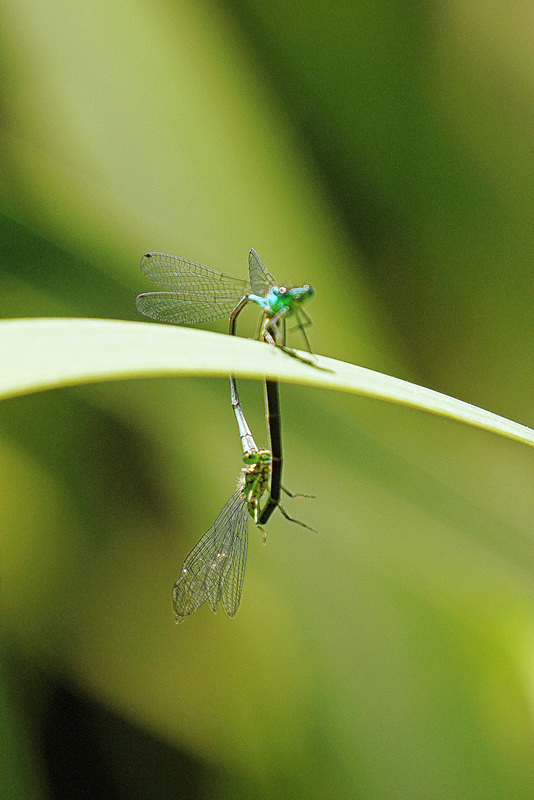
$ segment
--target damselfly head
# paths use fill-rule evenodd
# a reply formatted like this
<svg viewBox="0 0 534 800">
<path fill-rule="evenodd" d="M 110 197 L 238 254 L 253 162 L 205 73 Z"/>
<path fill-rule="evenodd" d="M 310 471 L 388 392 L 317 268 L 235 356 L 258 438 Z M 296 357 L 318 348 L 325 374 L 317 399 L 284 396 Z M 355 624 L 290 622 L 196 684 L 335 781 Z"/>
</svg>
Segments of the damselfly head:
<svg viewBox="0 0 534 800">
<path fill-rule="evenodd" d="M 250 450 L 243 455 L 243 460 L 245 464 L 250 465 L 260 464 L 262 465 L 269 464 L 271 460 L 271 451 L 264 449 L 262 450 Z"/>
<path fill-rule="evenodd" d="M 294 287 L 283 284 L 281 286 L 271 288 L 271 292 L 276 298 L 293 301 L 301 301 L 309 298 L 314 295 L 314 288 L 307 284 Z"/>
<path fill-rule="evenodd" d="M 265 450 L 259 450 L 259 463 L 265 466 L 270 464 L 272 459 L 272 455 L 270 450 L 263 449 Z"/>
<path fill-rule="evenodd" d="M 286 289 L 286 291 L 291 298 L 296 302 L 302 302 L 307 299 L 313 297 L 314 293 L 314 289 L 310 285 L 306 284 L 299 287 L 291 287 Z"/>
</svg>

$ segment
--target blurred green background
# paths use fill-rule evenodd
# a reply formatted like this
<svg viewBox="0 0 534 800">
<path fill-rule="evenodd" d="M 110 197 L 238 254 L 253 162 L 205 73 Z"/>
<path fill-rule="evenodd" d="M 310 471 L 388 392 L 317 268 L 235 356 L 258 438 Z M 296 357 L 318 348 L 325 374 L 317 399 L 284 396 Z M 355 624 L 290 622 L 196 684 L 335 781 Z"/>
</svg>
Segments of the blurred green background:
<svg viewBox="0 0 534 800">
<path fill-rule="evenodd" d="M 0 406 L 0 526 L 2 657 L 0 665 L 0 796 L 6 800 L 205 798 L 517 799 L 534 797 L 534 458 L 528 448 L 455 423 L 369 400 L 293 386 L 282 386 L 286 486 L 317 495 L 314 501 L 287 501 L 288 511 L 319 529 L 317 536 L 274 516 L 266 549 L 252 525 L 242 606 L 233 620 L 204 608 L 179 628 L 173 624 L 169 593 L 184 558 L 234 490 L 241 452 L 225 379 L 163 379 L 88 386 L 8 400 Z M 134 296 L 150 288 L 138 269 L 145 250 L 165 250 L 244 277 L 251 245 L 280 280 L 314 284 L 312 344 L 315 351 L 413 380 L 533 426 L 534 330 L 534 10 L 529 3 L 324 2 L 117 0 L 0 0 L 0 254 L 2 317 L 74 316 L 139 320 Z M 261 385 L 242 381 L 243 402 L 258 444 L 266 445 Z"/>
</svg>

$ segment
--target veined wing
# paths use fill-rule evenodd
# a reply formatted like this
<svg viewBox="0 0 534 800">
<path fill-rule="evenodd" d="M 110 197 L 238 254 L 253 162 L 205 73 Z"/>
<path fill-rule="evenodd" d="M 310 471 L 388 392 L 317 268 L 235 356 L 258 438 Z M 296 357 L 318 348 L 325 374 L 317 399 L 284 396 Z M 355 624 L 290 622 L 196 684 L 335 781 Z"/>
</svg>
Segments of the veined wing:
<svg viewBox="0 0 534 800">
<path fill-rule="evenodd" d="M 177 292 L 185 296 L 192 294 L 198 297 L 211 296 L 226 299 L 235 298 L 234 307 L 250 288 L 246 280 L 219 272 L 194 262 L 174 255 L 157 252 L 152 252 L 144 255 L 141 261 L 141 270 L 145 276 L 165 290 Z"/>
<path fill-rule="evenodd" d="M 250 285 L 254 294 L 265 297 L 271 288 L 278 285 L 273 275 L 269 272 L 256 251 L 252 248 L 249 253 L 249 269 Z"/>
<path fill-rule="evenodd" d="M 203 536 L 185 560 L 181 573 L 173 588 L 173 609 L 176 622 L 181 622 L 208 601 L 213 611 L 217 610 L 218 604 L 221 599 L 226 613 L 230 616 L 234 616 L 239 606 L 244 577 L 248 543 L 248 519 L 249 513 L 241 491 L 239 489 L 226 504 L 213 525 Z"/>
<path fill-rule="evenodd" d="M 193 324 L 207 322 L 229 315 L 240 300 L 234 297 L 226 299 L 204 296 L 185 295 L 177 292 L 150 292 L 139 295 L 136 300 L 136 306 L 141 313 L 159 321 L 177 324 Z"/>
</svg>

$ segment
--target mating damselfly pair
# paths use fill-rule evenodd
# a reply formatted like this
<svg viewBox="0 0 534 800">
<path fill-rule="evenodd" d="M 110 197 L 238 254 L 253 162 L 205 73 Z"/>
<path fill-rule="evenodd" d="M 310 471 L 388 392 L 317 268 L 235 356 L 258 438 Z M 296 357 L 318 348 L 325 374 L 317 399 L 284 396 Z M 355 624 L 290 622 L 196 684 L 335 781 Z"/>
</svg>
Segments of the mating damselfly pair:
<svg viewBox="0 0 534 800">
<path fill-rule="evenodd" d="M 282 486 L 282 445 L 278 383 L 274 380 L 265 380 L 266 414 L 271 450 L 259 450 L 247 424 L 241 405 L 235 377 L 230 375 L 231 399 L 240 434 L 245 465 L 239 477 L 237 490 L 223 508 L 212 527 L 206 532 L 185 560 L 179 577 L 173 588 L 173 609 L 176 622 L 181 622 L 207 601 L 215 613 L 220 600 L 228 616 L 234 616 L 239 606 L 242 590 L 248 545 L 248 519 L 250 515 L 266 539 L 263 528 L 276 508 L 289 520 L 313 531 L 308 525 L 290 517 L 280 503 L 281 490 L 291 497 L 304 497 L 308 495 L 294 495 Z M 294 319 L 310 352 L 306 329 L 312 322 L 301 304 L 314 294 L 310 285 L 294 287 L 279 284 L 267 269 L 254 249 L 249 254 L 249 281 L 219 272 L 183 258 L 163 253 L 146 253 L 141 262 L 142 273 L 166 291 L 144 293 L 137 297 L 137 307 L 142 313 L 159 321 L 177 324 L 193 324 L 210 321 L 229 315 L 229 335 L 235 335 L 238 316 L 249 302 L 260 306 L 261 312 L 256 338 L 267 343 L 308 364 L 312 362 L 298 355 L 286 345 L 286 322 L 289 317 Z M 268 497 L 262 509 L 261 501 L 268 490 Z"/>
</svg>

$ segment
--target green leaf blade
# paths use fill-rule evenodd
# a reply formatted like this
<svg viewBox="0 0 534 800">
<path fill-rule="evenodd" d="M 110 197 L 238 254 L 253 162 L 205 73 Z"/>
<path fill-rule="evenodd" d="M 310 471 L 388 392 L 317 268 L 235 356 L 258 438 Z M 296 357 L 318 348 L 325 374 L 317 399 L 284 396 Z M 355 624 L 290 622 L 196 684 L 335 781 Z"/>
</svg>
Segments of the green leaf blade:
<svg viewBox="0 0 534 800">
<path fill-rule="evenodd" d="M 51 319 L 5 320 L 0 323 L 0 363 L 4 364 L 0 376 L 0 399 L 65 386 L 105 381 L 180 375 L 200 375 L 223 376 L 229 373 L 252 379 L 276 378 L 281 381 L 354 393 L 410 407 L 448 418 L 534 446 L 534 430 L 476 406 L 427 388 L 359 366 L 320 356 L 315 356 L 319 370 L 260 342 L 194 329 L 146 323 L 91 319 Z"/>
</svg>

